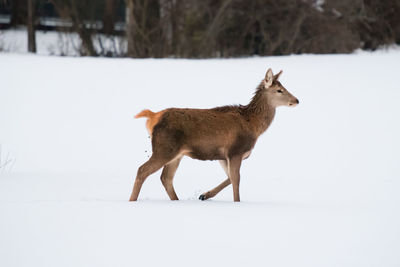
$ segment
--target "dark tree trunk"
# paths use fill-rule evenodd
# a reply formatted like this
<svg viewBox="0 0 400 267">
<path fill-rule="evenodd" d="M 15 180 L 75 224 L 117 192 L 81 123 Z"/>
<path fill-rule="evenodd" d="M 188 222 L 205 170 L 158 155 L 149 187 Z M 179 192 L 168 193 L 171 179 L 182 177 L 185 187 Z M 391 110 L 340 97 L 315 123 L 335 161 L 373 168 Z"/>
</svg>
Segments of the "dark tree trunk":
<svg viewBox="0 0 400 267">
<path fill-rule="evenodd" d="M 114 29 L 115 17 L 116 7 L 117 1 L 115 0 L 105 0 L 105 7 L 103 21 L 103 32 L 106 34 L 110 35 L 113 33 Z"/>
<path fill-rule="evenodd" d="M 171 54 L 173 34 L 173 27 L 172 23 L 171 12 L 173 8 L 173 1 L 171 0 L 159 0 L 159 4 L 160 8 L 159 10 L 160 18 L 160 23 L 162 31 L 162 41 L 164 42 L 162 56 L 167 56 Z"/>
<path fill-rule="evenodd" d="M 27 0 L 27 9 L 28 13 L 27 20 L 28 43 L 28 51 L 32 53 L 36 53 L 36 47 L 35 28 L 35 0 Z"/>
<path fill-rule="evenodd" d="M 126 34 L 128 45 L 127 57 L 135 57 L 136 53 L 135 48 L 135 40 L 136 24 L 134 12 L 134 0 L 125 0 L 126 4 Z"/>
<path fill-rule="evenodd" d="M 24 23 L 24 15 L 26 11 L 26 6 L 24 2 L 23 1 L 25 0 L 12 0 L 11 3 L 11 18 L 10 23 L 13 27 Z"/>
</svg>

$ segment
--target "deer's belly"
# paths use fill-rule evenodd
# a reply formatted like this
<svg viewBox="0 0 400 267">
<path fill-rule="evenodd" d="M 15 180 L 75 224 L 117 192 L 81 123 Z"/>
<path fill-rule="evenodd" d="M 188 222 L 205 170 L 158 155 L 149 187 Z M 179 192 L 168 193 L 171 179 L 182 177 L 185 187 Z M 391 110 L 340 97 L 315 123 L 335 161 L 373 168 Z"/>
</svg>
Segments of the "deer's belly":
<svg viewBox="0 0 400 267">
<path fill-rule="evenodd" d="M 209 149 L 209 150 L 202 148 L 193 148 L 189 150 L 185 150 L 182 154 L 191 158 L 201 160 L 223 160 L 227 159 L 227 156 L 225 152 L 225 149 L 221 148 Z M 245 152 L 242 157 L 243 160 L 248 158 L 251 154 L 251 150 L 246 152 Z"/>
<path fill-rule="evenodd" d="M 217 147 L 213 148 L 199 147 L 191 147 L 190 149 L 186 150 L 183 154 L 190 157 L 194 159 L 203 160 L 222 160 L 226 159 L 226 155 L 223 148 L 219 148 Z"/>
</svg>

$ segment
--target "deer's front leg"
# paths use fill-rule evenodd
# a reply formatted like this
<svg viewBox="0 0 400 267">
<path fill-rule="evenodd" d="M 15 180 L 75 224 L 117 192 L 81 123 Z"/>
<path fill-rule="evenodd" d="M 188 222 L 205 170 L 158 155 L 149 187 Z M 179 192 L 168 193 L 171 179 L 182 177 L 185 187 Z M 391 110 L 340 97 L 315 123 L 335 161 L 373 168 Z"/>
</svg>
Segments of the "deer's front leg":
<svg viewBox="0 0 400 267">
<path fill-rule="evenodd" d="M 240 202 L 239 186 L 240 180 L 240 169 L 242 160 L 242 156 L 235 156 L 229 159 L 228 160 L 228 168 L 229 178 L 232 184 L 234 201 L 236 202 Z"/>
<path fill-rule="evenodd" d="M 229 178 L 228 168 L 227 165 L 227 161 L 225 160 L 220 160 L 219 162 L 224 170 L 224 171 L 228 177 L 228 178 L 216 187 L 209 191 L 200 195 L 199 198 L 201 200 L 205 200 L 213 197 L 219 193 L 221 191 L 227 186 L 231 184 L 231 182 Z"/>
<path fill-rule="evenodd" d="M 200 195 L 199 198 L 201 200 L 205 200 L 213 197 L 219 193 L 221 191 L 227 186 L 232 183 L 228 177 L 227 179 L 223 181 L 223 182 L 213 189 L 207 192 Z"/>
</svg>

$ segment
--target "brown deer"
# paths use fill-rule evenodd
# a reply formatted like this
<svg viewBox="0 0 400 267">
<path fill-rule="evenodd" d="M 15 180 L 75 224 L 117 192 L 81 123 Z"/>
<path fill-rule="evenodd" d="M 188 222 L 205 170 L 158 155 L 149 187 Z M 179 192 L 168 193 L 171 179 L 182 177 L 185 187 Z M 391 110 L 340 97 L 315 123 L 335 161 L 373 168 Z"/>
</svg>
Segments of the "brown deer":
<svg viewBox="0 0 400 267">
<path fill-rule="evenodd" d="M 195 159 L 204 160 L 219 160 L 228 178 L 215 188 L 200 195 L 199 199 L 205 200 L 213 197 L 228 185 L 232 183 L 234 201 L 240 201 L 239 190 L 241 160 L 248 158 L 259 136 L 267 130 L 275 115 L 275 109 L 279 106 L 295 106 L 299 103 L 298 99 L 286 90 L 278 80 L 282 70 L 274 76 L 272 70 L 268 69 L 265 77 L 259 85 L 253 97 L 248 105 L 223 106 L 210 109 L 191 109 L 171 108 L 155 113 L 149 110 L 144 110 L 135 116 L 135 118 L 148 117 L 146 127 L 151 137 L 153 153 L 149 160 L 139 167 L 130 200 L 136 202 L 143 183 L 147 177 L 162 167 L 161 181 L 167 193 L 171 200 L 178 200 L 173 184 L 173 178 L 183 156 L 188 156 Z"/>
</svg>

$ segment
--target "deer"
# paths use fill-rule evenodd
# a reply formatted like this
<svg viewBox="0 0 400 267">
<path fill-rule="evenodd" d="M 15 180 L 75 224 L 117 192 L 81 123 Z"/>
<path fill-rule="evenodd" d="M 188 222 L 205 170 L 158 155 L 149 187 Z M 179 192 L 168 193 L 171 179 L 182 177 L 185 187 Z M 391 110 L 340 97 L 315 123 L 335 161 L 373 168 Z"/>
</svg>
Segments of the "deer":
<svg viewBox="0 0 400 267">
<path fill-rule="evenodd" d="M 293 107 L 299 104 L 299 100 L 288 91 L 279 81 L 282 70 L 275 75 L 269 67 L 264 78 L 258 86 L 249 104 L 245 105 L 232 105 L 217 107 L 209 109 L 170 108 L 157 112 L 153 112 L 147 109 L 140 112 L 134 118 L 147 118 L 146 127 L 151 138 L 152 154 L 148 161 L 139 167 L 130 198 L 130 201 L 137 201 L 142 185 L 148 176 L 163 168 L 160 179 L 168 195 L 171 200 L 179 200 L 173 186 L 173 179 L 181 160 L 185 156 L 200 160 L 218 160 L 227 176 L 221 184 L 199 196 L 199 200 L 206 200 L 214 197 L 228 185 L 232 184 L 234 202 L 240 202 L 239 186 L 240 180 L 240 169 L 243 160 L 249 157 L 259 137 L 267 130 L 274 118 L 278 106 L 289 106 Z"/>
</svg>

